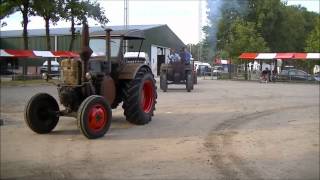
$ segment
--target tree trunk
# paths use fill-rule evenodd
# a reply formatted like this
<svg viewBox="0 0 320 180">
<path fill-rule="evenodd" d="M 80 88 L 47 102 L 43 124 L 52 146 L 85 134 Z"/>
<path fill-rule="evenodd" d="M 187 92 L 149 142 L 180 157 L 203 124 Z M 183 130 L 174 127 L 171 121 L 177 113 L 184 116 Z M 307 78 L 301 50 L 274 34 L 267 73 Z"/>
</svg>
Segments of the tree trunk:
<svg viewBox="0 0 320 180">
<path fill-rule="evenodd" d="M 71 16 L 71 39 L 69 47 L 69 51 L 72 51 L 73 50 L 73 46 L 75 38 L 75 26 L 74 28 L 75 24 L 74 16 Z"/>
<path fill-rule="evenodd" d="M 50 38 L 50 34 L 49 30 L 50 32 L 49 25 L 49 18 L 44 18 L 45 22 L 46 36 L 47 46 L 47 50 L 50 51 L 51 51 L 51 43 Z M 49 57 L 47 61 L 48 61 L 47 67 L 48 69 L 48 74 L 51 74 L 51 60 Z"/>
<path fill-rule="evenodd" d="M 28 23 L 28 13 L 29 5 L 29 1 L 25 1 L 23 4 L 22 14 L 23 16 L 23 37 L 24 45 L 24 49 L 26 50 L 30 49 L 28 47 L 28 33 L 27 29 Z M 25 58 L 24 60 L 22 60 L 23 69 L 21 70 L 23 71 L 23 75 L 27 75 L 27 63 Z"/>
</svg>

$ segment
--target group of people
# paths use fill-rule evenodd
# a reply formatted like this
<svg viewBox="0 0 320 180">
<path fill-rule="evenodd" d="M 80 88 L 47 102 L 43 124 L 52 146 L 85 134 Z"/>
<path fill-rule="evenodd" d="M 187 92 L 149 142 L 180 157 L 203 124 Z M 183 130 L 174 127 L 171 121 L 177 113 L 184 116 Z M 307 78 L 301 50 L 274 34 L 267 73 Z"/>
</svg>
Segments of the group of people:
<svg viewBox="0 0 320 180">
<path fill-rule="evenodd" d="M 186 64 L 190 64 L 190 61 L 192 57 L 191 53 L 187 51 L 188 50 L 184 47 L 180 50 L 179 54 L 176 50 L 177 49 L 170 49 L 170 55 L 169 53 L 168 58 L 170 63 L 179 62 Z"/>
</svg>

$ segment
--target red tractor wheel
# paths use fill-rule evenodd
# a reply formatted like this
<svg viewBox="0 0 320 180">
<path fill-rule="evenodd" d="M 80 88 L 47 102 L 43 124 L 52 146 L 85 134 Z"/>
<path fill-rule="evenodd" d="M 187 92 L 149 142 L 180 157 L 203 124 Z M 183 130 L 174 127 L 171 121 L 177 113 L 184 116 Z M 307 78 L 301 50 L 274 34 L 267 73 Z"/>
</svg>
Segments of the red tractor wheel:
<svg viewBox="0 0 320 180">
<path fill-rule="evenodd" d="M 90 139 L 93 139 L 101 137 L 107 132 L 110 126 L 111 122 L 112 114 L 110 106 L 106 100 L 101 96 L 94 95 L 86 98 L 81 104 L 78 110 L 77 121 L 78 119 L 78 125 L 83 135 Z"/>
<path fill-rule="evenodd" d="M 123 88 L 124 94 L 124 100 L 123 105 L 124 113 L 126 117 L 127 121 L 137 125 L 142 125 L 146 124 L 151 121 L 155 107 L 157 95 L 154 77 L 150 70 L 146 68 L 141 68 L 137 73 L 136 77 L 132 80 L 127 82 L 124 89 Z"/>
<path fill-rule="evenodd" d="M 59 107 L 57 102 L 51 95 L 44 93 L 40 93 L 35 95 L 29 100 L 29 101 L 25 109 L 24 118 L 25 116 L 25 121 L 30 129 L 37 133 L 42 134 L 48 133 L 52 131 L 55 127 L 57 124 L 59 120 Z"/>
</svg>

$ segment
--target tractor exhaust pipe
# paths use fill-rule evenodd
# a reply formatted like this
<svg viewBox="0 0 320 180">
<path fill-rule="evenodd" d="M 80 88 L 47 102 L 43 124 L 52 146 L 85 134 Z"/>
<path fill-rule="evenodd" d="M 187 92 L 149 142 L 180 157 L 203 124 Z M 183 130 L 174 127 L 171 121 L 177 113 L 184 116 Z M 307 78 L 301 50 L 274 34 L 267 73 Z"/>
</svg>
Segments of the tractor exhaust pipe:
<svg viewBox="0 0 320 180">
<path fill-rule="evenodd" d="M 108 63 L 108 70 L 107 74 L 110 74 L 111 72 L 111 51 L 110 53 L 111 49 L 110 45 L 111 39 L 111 33 L 112 29 L 109 29 L 109 28 L 105 30 L 106 32 L 106 60 Z"/>
<path fill-rule="evenodd" d="M 88 62 L 90 58 L 92 53 L 93 53 L 92 49 L 89 46 L 89 29 L 88 25 L 86 21 L 83 22 L 82 35 L 82 45 L 80 55 L 80 57 L 82 61 L 82 79 L 81 77 L 82 82 L 84 82 L 86 81 L 86 77 L 85 77 L 88 70 Z"/>
</svg>

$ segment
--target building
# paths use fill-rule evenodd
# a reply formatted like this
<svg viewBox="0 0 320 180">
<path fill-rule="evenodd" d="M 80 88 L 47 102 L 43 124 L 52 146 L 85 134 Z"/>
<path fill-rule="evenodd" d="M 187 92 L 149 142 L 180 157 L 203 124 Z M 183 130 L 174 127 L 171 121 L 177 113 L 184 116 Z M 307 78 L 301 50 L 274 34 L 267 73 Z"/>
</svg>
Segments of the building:
<svg viewBox="0 0 320 180">
<path fill-rule="evenodd" d="M 166 25 L 129 25 L 127 29 L 137 29 L 143 31 L 146 37 L 142 46 L 141 49 L 142 52 L 146 52 L 150 58 L 150 63 L 154 74 L 159 74 L 160 65 L 168 60 L 165 59 L 169 53 L 169 49 L 172 48 L 179 49 L 185 45 L 173 31 Z M 68 50 L 71 38 L 70 28 L 52 28 L 50 30 L 51 46 L 53 51 L 62 50 Z M 23 49 L 23 45 L 22 30 L 13 30 L 11 31 L 1 31 L 0 36 L 0 49 Z M 45 29 L 32 29 L 28 30 L 29 42 L 29 50 L 46 50 L 46 44 Z M 29 67 L 28 71 L 29 74 L 38 73 L 38 71 L 33 69 L 42 65 L 45 59 L 17 59 L 13 62 L 12 59 L 2 59 L 1 63 L 2 63 L 1 67 L 10 67 L 14 64 L 21 69 L 22 63 L 26 62 Z M 77 36 L 74 45 L 74 51 L 80 51 L 81 39 L 80 35 L 81 31 L 81 27 L 76 27 Z M 100 32 L 104 29 L 100 27 L 91 27 L 89 30 L 90 34 L 96 32 Z M 110 26 L 109 28 L 116 30 L 123 30 L 125 26 Z M 129 49 L 127 51 L 135 51 Z"/>
</svg>

